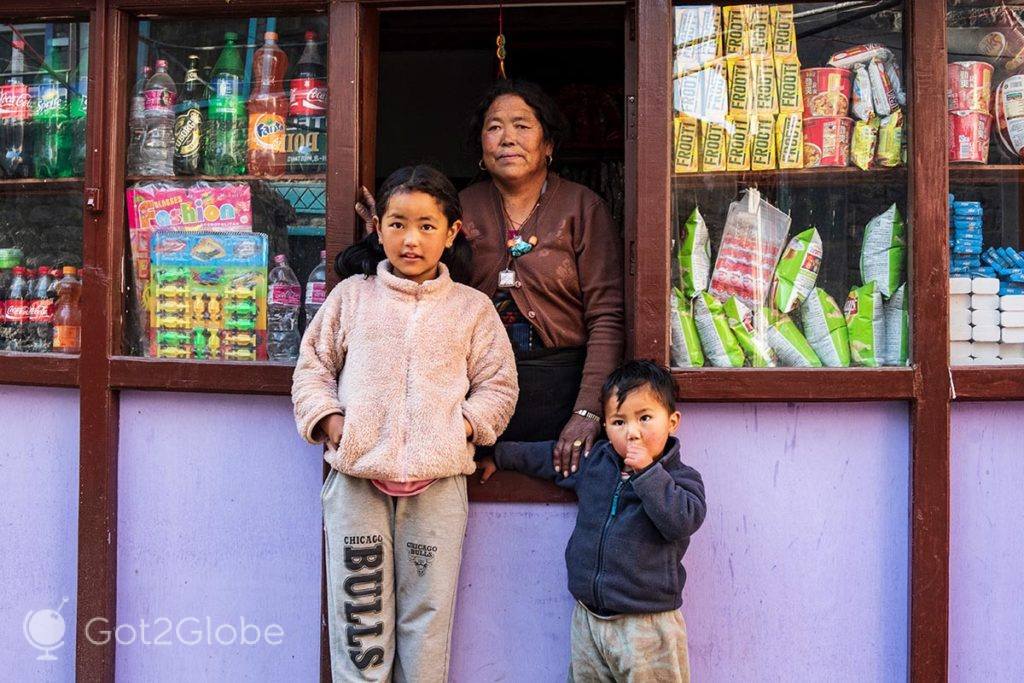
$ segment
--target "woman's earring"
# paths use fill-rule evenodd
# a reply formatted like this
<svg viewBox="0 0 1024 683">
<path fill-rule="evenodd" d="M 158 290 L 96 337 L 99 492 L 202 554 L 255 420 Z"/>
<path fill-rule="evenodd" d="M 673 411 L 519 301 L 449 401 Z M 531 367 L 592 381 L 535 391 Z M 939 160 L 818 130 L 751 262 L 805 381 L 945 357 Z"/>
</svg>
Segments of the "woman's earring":
<svg viewBox="0 0 1024 683">
<path fill-rule="evenodd" d="M 483 159 L 481 158 L 478 163 L 478 166 L 480 170 L 486 170 Z"/>
<path fill-rule="evenodd" d="M 546 158 L 547 162 L 547 166 L 549 166 L 550 167 L 553 161 L 553 156 L 549 154 Z"/>
</svg>

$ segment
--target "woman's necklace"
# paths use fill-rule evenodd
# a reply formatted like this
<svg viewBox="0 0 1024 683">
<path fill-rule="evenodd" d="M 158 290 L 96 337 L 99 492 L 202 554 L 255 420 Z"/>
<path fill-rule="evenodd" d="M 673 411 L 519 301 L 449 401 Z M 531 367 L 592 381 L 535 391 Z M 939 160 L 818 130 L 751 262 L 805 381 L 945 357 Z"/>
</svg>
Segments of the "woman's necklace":
<svg viewBox="0 0 1024 683">
<path fill-rule="evenodd" d="M 521 234 L 522 229 L 533 217 L 540 207 L 541 200 L 547 187 L 546 181 L 536 202 L 526 218 L 519 222 L 515 221 L 511 216 L 506 205 L 504 198 L 500 199 L 504 217 L 507 222 L 507 237 L 506 246 L 511 258 L 506 268 L 499 272 L 499 278 L 498 286 L 505 289 L 514 288 L 517 281 L 515 272 L 512 267 L 514 260 L 530 252 L 538 243 L 537 235 L 532 235 L 525 241 Z"/>
</svg>

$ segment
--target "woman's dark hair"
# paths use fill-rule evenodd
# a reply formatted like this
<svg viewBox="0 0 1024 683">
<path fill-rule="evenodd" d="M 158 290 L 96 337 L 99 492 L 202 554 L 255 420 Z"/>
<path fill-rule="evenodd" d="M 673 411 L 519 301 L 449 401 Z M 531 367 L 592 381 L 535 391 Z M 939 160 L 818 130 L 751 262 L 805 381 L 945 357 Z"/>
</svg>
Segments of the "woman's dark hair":
<svg viewBox="0 0 1024 683">
<path fill-rule="evenodd" d="M 443 173 L 427 165 L 404 166 L 392 173 L 381 186 L 377 196 L 376 207 L 378 220 L 385 215 L 390 198 L 398 194 L 412 192 L 421 192 L 434 197 L 450 225 L 462 218 L 461 204 L 455 187 Z M 358 274 L 369 276 L 376 274 L 378 264 L 387 258 L 377 233 L 373 232 L 337 255 L 334 266 L 339 278 L 343 279 Z M 471 249 L 465 236 L 461 230 L 456 236 L 452 246 L 443 251 L 441 260 L 447 267 L 454 281 L 467 284 L 470 276 Z"/>
<path fill-rule="evenodd" d="M 553 99 L 538 84 L 521 80 L 503 80 L 495 83 L 483 96 L 470 120 L 468 146 L 478 157 L 482 156 L 481 136 L 485 123 L 486 113 L 495 100 L 504 95 L 514 95 L 520 97 L 530 106 L 541 125 L 545 140 L 551 143 L 556 151 L 567 136 L 569 127 L 567 120 Z"/>
<path fill-rule="evenodd" d="M 619 407 L 632 392 L 645 388 L 652 391 L 669 414 L 675 411 L 675 398 L 674 385 L 670 371 L 666 368 L 650 360 L 632 360 L 626 362 L 613 371 L 607 379 L 602 389 L 601 398 L 602 407 L 606 406 L 608 400 L 614 395 Z"/>
</svg>

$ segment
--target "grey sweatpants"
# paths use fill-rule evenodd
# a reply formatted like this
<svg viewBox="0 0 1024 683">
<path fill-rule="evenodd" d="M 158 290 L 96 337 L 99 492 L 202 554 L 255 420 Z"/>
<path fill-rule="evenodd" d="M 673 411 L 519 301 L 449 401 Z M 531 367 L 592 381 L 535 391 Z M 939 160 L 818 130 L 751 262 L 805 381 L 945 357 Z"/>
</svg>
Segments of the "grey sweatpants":
<svg viewBox="0 0 1024 683">
<path fill-rule="evenodd" d="M 690 683 L 687 637 L 685 623 L 679 610 L 649 614 L 627 614 L 614 619 L 600 619 L 577 603 L 572 616 L 571 629 L 571 658 L 568 683 Z"/>
<path fill-rule="evenodd" d="M 325 531 L 329 629 L 332 673 L 334 683 L 364 681 L 434 683 L 447 682 L 454 606 L 468 512 L 465 477 L 461 475 L 437 480 L 417 496 L 392 498 L 379 491 L 369 480 L 356 478 L 331 470 L 322 489 Z"/>
</svg>

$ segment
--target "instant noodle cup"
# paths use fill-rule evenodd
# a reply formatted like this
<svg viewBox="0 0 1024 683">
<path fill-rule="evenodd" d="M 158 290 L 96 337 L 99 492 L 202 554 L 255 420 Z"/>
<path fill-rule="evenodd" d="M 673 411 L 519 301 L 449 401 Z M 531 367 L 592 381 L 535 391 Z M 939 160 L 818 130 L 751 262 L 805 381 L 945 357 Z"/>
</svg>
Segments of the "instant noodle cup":
<svg viewBox="0 0 1024 683">
<path fill-rule="evenodd" d="M 778 87 L 774 60 L 770 57 L 752 57 L 751 61 L 754 80 L 754 103 L 756 111 L 760 114 L 773 114 L 779 112 Z"/>
<path fill-rule="evenodd" d="M 885 342 L 883 356 L 883 363 L 888 366 L 905 366 L 909 358 L 909 316 L 906 293 L 906 284 L 900 286 L 888 301 L 883 304 L 883 311 L 885 330 Z"/>
<path fill-rule="evenodd" d="M 751 118 L 752 128 L 751 157 L 751 170 L 755 171 L 776 169 L 775 117 L 770 114 L 761 114 Z"/>
<path fill-rule="evenodd" d="M 752 110 L 754 102 L 754 76 L 751 63 L 751 58 L 747 56 L 736 56 L 727 58 L 728 71 L 729 107 L 730 114 L 747 114 Z"/>
<path fill-rule="evenodd" d="M 687 116 L 676 116 L 674 120 L 674 172 L 678 174 L 694 172 L 698 171 L 699 122 L 694 118 Z"/>
<path fill-rule="evenodd" d="M 865 228 L 860 258 L 860 271 L 863 283 L 873 283 L 881 296 L 890 297 L 903 281 L 906 251 L 906 231 L 903 219 L 894 203 L 884 212 L 871 219 Z"/>
<path fill-rule="evenodd" d="M 804 167 L 842 167 L 847 165 L 852 129 L 852 119 L 840 116 L 803 118 Z"/>
<path fill-rule="evenodd" d="M 874 118 L 869 121 L 855 121 L 851 142 L 850 157 L 854 165 L 864 170 L 869 169 L 875 156 L 879 122 L 878 118 Z M 897 154 L 900 149 L 897 145 Z"/>
<path fill-rule="evenodd" d="M 749 52 L 754 55 L 770 55 L 773 43 L 771 17 L 769 6 L 764 4 L 749 5 L 748 23 L 748 42 Z"/>
<path fill-rule="evenodd" d="M 801 303 L 815 286 L 822 258 L 822 244 L 820 236 L 816 228 L 812 227 L 792 237 L 784 251 L 775 270 L 770 297 L 776 309 L 781 312 L 789 313 Z"/>
<path fill-rule="evenodd" d="M 991 105 L 993 66 L 987 63 L 978 61 L 960 61 L 947 64 L 947 109 L 951 111 L 979 111 L 985 113 L 991 113 Z"/>
<path fill-rule="evenodd" d="M 778 85 L 778 107 L 780 112 L 801 112 L 803 108 L 800 66 L 798 57 L 794 53 L 792 56 L 775 57 L 776 80 Z"/>
<path fill-rule="evenodd" d="M 948 140 L 949 162 L 956 162 L 987 163 L 992 119 L 991 115 L 975 111 L 950 111 L 948 115 Z"/>
<path fill-rule="evenodd" d="M 671 365 L 675 367 L 700 367 L 704 365 L 704 359 L 696 326 L 692 311 L 693 303 L 691 299 L 685 297 L 678 288 L 673 288 L 670 298 L 670 320 L 671 344 L 670 348 L 671 358 Z"/>
<path fill-rule="evenodd" d="M 880 120 L 872 120 L 878 126 L 878 136 L 875 157 L 876 165 L 882 167 L 895 167 L 901 165 L 904 147 L 903 132 L 903 115 L 901 110 L 897 109 L 893 114 Z"/>
<path fill-rule="evenodd" d="M 701 172 L 725 171 L 728 167 L 726 158 L 727 152 L 728 136 L 726 128 L 723 124 L 702 121 L 701 142 Z"/>
<path fill-rule="evenodd" d="M 773 37 L 773 53 L 776 57 L 783 56 L 795 56 L 797 52 L 796 47 L 796 34 L 793 8 L 793 4 L 771 5 L 771 14 Z"/>
<path fill-rule="evenodd" d="M 803 122 L 800 112 L 780 114 L 776 120 L 776 139 L 778 168 L 783 169 L 798 169 L 804 167 Z"/>
<path fill-rule="evenodd" d="M 752 367 L 776 367 L 778 358 L 768 342 L 768 331 L 769 325 L 762 308 L 753 311 L 733 295 L 724 305 L 724 309 L 729 325 Z"/>
<path fill-rule="evenodd" d="M 685 223 L 683 227 L 680 245 L 677 256 L 683 290 L 686 296 L 690 298 L 708 288 L 710 269 L 710 241 L 708 229 L 699 209 L 695 208 Z"/>
<path fill-rule="evenodd" d="M 768 332 L 769 344 L 778 357 L 779 364 L 784 367 L 822 367 L 821 361 L 803 334 L 789 316 L 784 314 L 772 315 Z"/>
<path fill-rule="evenodd" d="M 804 118 L 826 116 L 847 116 L 852 85 L 850 70 L 844 68 L 820 67 L 800 70 L 801 76 Z"/>
<path fill-rule="evenodd" d="M 740 171 L 751 170 L 751 149 L 752 145 L 751 134 L 751 117 L 744 115 L 729 116 L 732 128 L 727 137 L 727 171 Z"/>
<path fill-rule="evenodd" d="M 1017 74 L 1006 79 L 997 88 L 995 96 L 995 126 L 1000 144 L 1008 153 L 1018 158 L 1024 158 L 1024 75 Z"/>
<path fill-rule="evenodd" d="M 722 304 L 710 294 L 703 292 L 694 299 L 694 317 L 705 358 L 715 367 L 742 367 L 745 359 L 743 351 L 730 327 Z"/>
<path fill-rule="evenodd" d="M 804 333 L 808 343 L 826 367 L 848 367 L 850 363 L 849 339 L 846 321 L 842 310 L 835 301 L 824 289 L 814 287 L 799 309 Z"/>
<path fill-rule="evenodd" d="M 749 54 L 749 34 L 748 30 L 750 5 L 724 6 L 723 13 L 723 49 L 726 56 Z"/>
<path fill-rule="evenodd" d="M 869 283 L 859 287 L 853 288 L 849 294 L 844 308 L 849 340 L 851 361 L 853 365 L 867 367 L 879 367 L 882 363 L 885 344 L 885 326 L 882 296 L 877 290 L 874 283 Z"/>
</svg>

